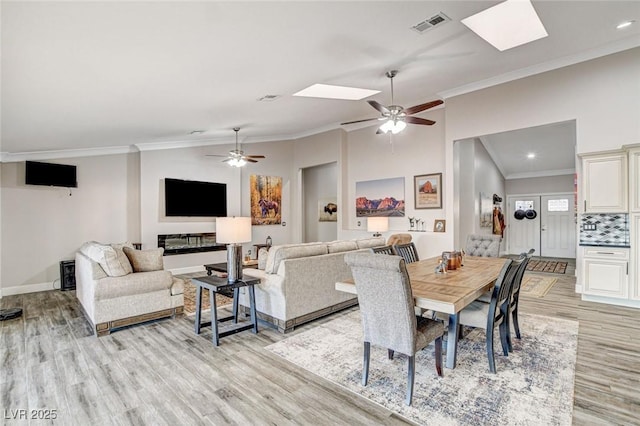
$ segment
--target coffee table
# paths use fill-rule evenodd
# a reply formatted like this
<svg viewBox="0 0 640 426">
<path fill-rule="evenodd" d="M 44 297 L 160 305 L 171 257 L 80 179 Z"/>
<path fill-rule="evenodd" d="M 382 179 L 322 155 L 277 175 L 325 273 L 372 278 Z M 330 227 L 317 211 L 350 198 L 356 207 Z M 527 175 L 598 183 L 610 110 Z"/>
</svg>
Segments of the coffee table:
<svg viewBox="0 0 640 426">
<path fill-rule="evenodd" d="M 205 268 L 208 276 L 212 276 L 212 271 L 215 271 L 225 273 L 227 272 L 227 265 L 226 261 L 221 263 L 207 264 L 203 265 Z M 256 260 L 247 262 L 243 262 L 242 265 L 243 268 L 247 268 L 258 269 L 258 261 Z"/>
<path fill-rule="evenodd" d="M 208 276 L 191 278 L 192 283 L 196 286 L 195 334 L 200 334 L 201 327 L 212 326 L 212 340 L 215 346 L 219 346 L 219 339 L 223 337 L 243 331 L 253 329 L 253 333 L 258 333 L 258 328 L 255 304 L 255 294 L 254 285 L 259 284 L 261 279 L 247 276 L 242 280 L 229 284 L 226 277 Z M 219 333 L 218 323 L 233 320 L 234 324 L 238 324 L 238 305 L 239 289 L 242 287 L 247 287 L 249 292 L 250 302 L 250 314 L 251 320 L 250 324 L 242 325 Z M 227 317 L 217 318 L 216 294 L 220 293 L 226 295 L 233 291 L 233 308 L 232 315 Z M 211 322 L 201 322 L 202 298 L 202 288 L 208 289 L 210 294 L 211 314 Z"/>
</svg>

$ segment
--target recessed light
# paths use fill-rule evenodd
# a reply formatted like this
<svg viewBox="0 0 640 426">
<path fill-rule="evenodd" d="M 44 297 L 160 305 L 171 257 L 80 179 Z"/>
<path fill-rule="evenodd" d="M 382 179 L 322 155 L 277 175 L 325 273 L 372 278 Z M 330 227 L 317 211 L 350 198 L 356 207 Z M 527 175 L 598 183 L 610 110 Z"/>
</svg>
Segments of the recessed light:
<svg viewBox="0 0 640 426">
<path fill-rule="evenodd" d="M 502 51 L 540 39 L 549 36 L 530 1 L 516 0 L 508 0 L 494 6 L 462 20 L 461 22 L 490 44 Z"/>
<path fill-rule="evenodd" d="M 536 154 L 534 153 L 528 153 L 527 156 L 528 159 L 534 159 L 536 156 Z"/>
<path fill-rule="evenodd" d="M 630 20 L 621 23 L 616 26 L 616 29 L 622 29 L 630 26 L 635 22 L 634 20 Z"/>
<path fill-rule="evenodd" d="M 323 98 L 349 100 L 360 100 L 381 92 L 376 90 L 365 89 L 342 86 L 319 84 L 314 84 L 294 94 L 293 96 Z"/>
</svg>

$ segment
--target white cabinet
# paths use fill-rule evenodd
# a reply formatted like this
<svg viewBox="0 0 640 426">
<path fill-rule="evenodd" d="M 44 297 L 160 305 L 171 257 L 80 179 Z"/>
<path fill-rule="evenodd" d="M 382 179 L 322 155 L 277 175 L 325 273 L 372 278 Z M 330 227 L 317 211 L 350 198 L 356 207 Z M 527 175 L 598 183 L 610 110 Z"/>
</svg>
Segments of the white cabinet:
<svg viewBox="0 0 640 426">
<path fill-rule="evenodd" d="M 631 299 L 640 300 L 640 214 L 632 214 L 630 217 L 631 232 L 630 239 L 631 249 L 630 272 L 630 283 Z"/>
<path fill-rule="evenodd" d="M 629 150 L 629 193 L 630 211 L 633 213 L 640 213 L 640 148 L 634 148 Z"/>
<path fill-rule="evenodd" d="M 628 211 L 628 180 L 627 165 L 628 161 L 626 152 L 615 153 L 592 155 L 585 155 L 583 158 L 583 181 L 585 208 L 585 213 L 616 213 Z"/>
<path fill-rule="evenodd" d="M 601 247 L 590 247 L 584 249 L 583 273 L 584 281 L 584 286 L 583 293 L 589 295 L 610 297 L 611 298 L 629 298 L 629 275 L 628 249 Z"/>
</svg>

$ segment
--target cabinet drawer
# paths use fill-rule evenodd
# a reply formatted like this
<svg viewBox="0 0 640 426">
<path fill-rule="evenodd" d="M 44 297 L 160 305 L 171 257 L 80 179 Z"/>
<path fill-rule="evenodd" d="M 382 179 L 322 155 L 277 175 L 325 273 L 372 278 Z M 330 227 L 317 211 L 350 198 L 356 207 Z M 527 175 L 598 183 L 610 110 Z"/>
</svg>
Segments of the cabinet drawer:
<svg viewBox="0 0 640 426">
<path fill-rule="evenodd" d="M 590 248 L 585 248 L 583 254 L 585 258 L 589 257 L 602 259 L 628 260 L 629 256 L 629 250 L 627 249 L 614 248 L 602 247 L 588 247 Z"/>
</svg>

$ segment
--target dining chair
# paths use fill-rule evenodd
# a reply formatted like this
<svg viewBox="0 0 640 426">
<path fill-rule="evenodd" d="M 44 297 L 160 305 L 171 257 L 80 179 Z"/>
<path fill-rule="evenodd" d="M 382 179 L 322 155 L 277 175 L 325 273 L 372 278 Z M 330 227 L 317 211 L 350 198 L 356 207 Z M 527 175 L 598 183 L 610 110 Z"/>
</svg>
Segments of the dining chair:
<svg viewBox="0 0 640 426">
<path fill-rule="evenodd" d="M 520 258 L 516 260 L 506 259 L 504 264 L 496 281 L 493 289 L 490 304 L 476 300 L 460 311 L 458 317 L 458 321 L 461 326 L 467 326 L 477 328 L 482 328 L 486 330 L 486 345 L 489 368 L 492 373 L 496 373 L 494 349 L 494 330 L 497 325 L 499 328 L 500 338 L 504 355 L 508 356 L 507 332 L 509 325 L 509 318 L 508 311 L 511 287 L 517 270 L 524 259 Z M 442 319 L 446 319 L 446 315 L 438 313 L 438 317 Z"/>
<path fill-rule="evenodd" d="M 404 260 L 397 256 L 381 256 L 376 254 L 360 252 L 352 252 L 345 255 L 345 262 L 350 266 L 355 283 L 362 320 L 364 340 L 364 347 L 362 385 L 366 386 L 368 381 L 371 345 L 387 348 L 389 356 L 392 360 L 394 352 L 406 355 L 408 359 L 407 393 L 405 403 L 411 406 L 415 375 L 415 354 L 429 345 L 430 341 L 435 341 L 435 363 L 438 376 L 442 376 L 442 337 L 444 333 L 444 325 L 427 318 L 417 318 L 414 312 L 414 301 L 409 278 Z"/>
<path fill-rule="evenodd" d="M 384 246 L 374 247 L 370 249 L 371 253 L 378 254 L 395 255 L 395 253 L 392 246 L 390 245 L 386 245 Z"/>
<path fill-rule="evenodd" d="M 484 257 L 499 257 L 501 237 L 498 235 L 487 235 L 471 234 L 467 236 L 465 255 Z"/>
<path fill-rule="evenodd" d="M 519 296 L 523 277 L 530 259 L 535 251 L 532 247 L 528 252 L 520 254 L 523 260 L 516 273 L 512 287 L 509 305 L 508 313 L 511 317 L 510 322 L 513 322 L 514 331 L 517 339 L 521 339 L 521 335 L 519 326 L 518 315 Z M 512 351 L 511 336 L 511 329 L 510 326 L 507 330 L 507 342 L 509 351 Z"/>
<path fill-rule="evenodd" d="M 396 233 L 398 234 L 394 234 L 390 235 L 387 241 L 387 245 L 394 246 L 392 245 L 399 244 L 404 244 L 408 243 L 412 241 L 412 235 L 407 233 Z"/>
<path fill-rule="evenodd" d="M 406 263 L 411 263 L 419 261 L 419 256 L 415 244 L 412 242 L 404 244 L 397 244 L 393 246 L 395 253 L 400 256 L 404 259 Z"/>
</svg>

